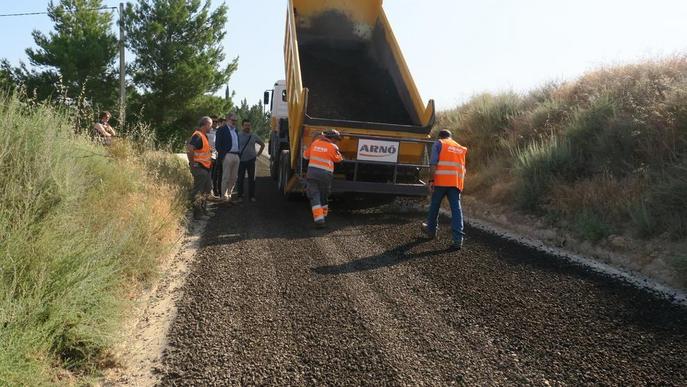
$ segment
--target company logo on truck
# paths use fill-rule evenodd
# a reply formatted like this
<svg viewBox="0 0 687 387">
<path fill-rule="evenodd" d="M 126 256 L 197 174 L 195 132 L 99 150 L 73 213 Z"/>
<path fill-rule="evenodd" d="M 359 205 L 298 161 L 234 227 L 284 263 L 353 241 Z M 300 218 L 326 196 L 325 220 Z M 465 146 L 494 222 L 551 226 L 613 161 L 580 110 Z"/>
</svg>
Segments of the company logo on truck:
<svg viewBox="0 0 687 387">
<path fill-rule="evenodd" d="M 398 142 L 383 141 L 375 140 L 366 140 L 360 139 L 358 145 L 357 159 L 367 161 L 397 162 L 398 158 L 399 146 Z"/>
</svg>

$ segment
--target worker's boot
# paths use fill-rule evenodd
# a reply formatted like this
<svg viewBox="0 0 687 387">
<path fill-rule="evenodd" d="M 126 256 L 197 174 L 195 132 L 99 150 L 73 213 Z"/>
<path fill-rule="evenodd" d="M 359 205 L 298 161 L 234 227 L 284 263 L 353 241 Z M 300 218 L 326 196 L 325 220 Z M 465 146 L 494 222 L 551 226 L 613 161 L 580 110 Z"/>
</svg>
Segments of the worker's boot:
<svg viewBox="0 0 687 387">
<path fill-rule="evenodd" d="M 209 200 L 205 199 L 202 202 L 201 209 L 202 207 L 202 215 L 207 216 L 211 216 L 215 213 L 209 210 L 207 205 L 208 201 Z"/>
<path fill-rule="evenodd" d="M 434 239 L 438 236 L 437 235 L 438 230 L 436 229 L 432 232 L 430 231 L 427 223 L 422 223 L 421 226 L 421 230 L 425 237 L 429 239 Z"/>
<path fill-rule="evenodd" d="M 193 212 L 193 216 L 194 220 L 208 220 L 209 218 L 209 216 L 203 214 L 203 211 L 201 207 L 194 207 Z"/>
<path fill-rule="evenodd" d="M 453 241 L 449 248 L 450 251 L 458 251 L 462 249 L 463 245 L 463 241 L 461 240 L 459 241 Z"/>
<path fill-rule="evenodd" d="M 206 220 L 210 218 L 208 216 L 204 214 L 203 201 L 201 197 L 197 197 L 194 199 L 193 206 L 193 218 L 196 220 Z"/>
<path fill-rule="evenodd" d="M 324 220 L 320 221 L 316 221 L 315 223 L 315 227 L 319 229 L 322 229 L 326 227 L 326 224 Z"/>
</svg>

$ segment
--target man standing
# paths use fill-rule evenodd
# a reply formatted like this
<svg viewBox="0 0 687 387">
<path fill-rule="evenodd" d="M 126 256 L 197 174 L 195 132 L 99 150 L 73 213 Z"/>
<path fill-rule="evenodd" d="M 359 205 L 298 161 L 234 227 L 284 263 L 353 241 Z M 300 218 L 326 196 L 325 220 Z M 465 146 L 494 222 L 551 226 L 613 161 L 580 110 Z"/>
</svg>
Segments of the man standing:
<svg viewBox="0 0 687 387">
<path fill-rule="evenodd" d="M 219 118 L 213 123 L 215 138 L 214 142 L 215 148 L 213 148 L 213 155 L 215 158 L 215 160 L 211 174 L 213 186 L 213 196 L 217 199 L 221 199 L 221 190 L 222 168 L 222 163 L 218 156 L 218 153 L 216 147 L 216 134 L 219 128 L 224 125 L 224 119 Z"/>
<path fill-rule="evenodd" d="M 217 152 L 215 147 L 216 137 L 216 133 L 218 126 L 219 128 L 217 116 L 212 115 L 214 116 L 210 116 L 213 122 L 211 127 L 207 134 L 207 136 L 211 149 L 212 158 L 211 175 L 212 190 L 209 199 L 216 200 L 219 198 L 219 186 L 216 182 L 216 177 L 218 169 Z"/>
<path fill-rule="evenodd" d="M 331 129 L 326 131 L 312 142 L 310 146 L 304 151 L 303 157 L 309 161 L 306 177 L 307 185 L 306 191 L 310 201 L 313 217 L 316 227 L 321 228 L 325 226 L 325 220 L 328 213 L 328 199 L 331 189 L 331 185 L 333 177 L 334 164 L 343 161 L 343 157 L 339 151 L 338 147 L 334 142 L 340 140 L 341 137 L 338 131 Z"/>
<path fill-rule="evenodd" d="M 239 156 L 239 148 L 238 133 L 236 129 L 237 116 L 234 113 L 227 115 L 227 123 L 218 129 L 216 135 L 216 149 L 218 153 L 218 160 L 222 165 L 221 196 L 226 203 L 231 203 L 231 197 L 237 178 L 240 159 Z"/>
<path fill-rule="evenodd" d="M 211 165 L 211 148 L 207 136 L 207 132 L 212 126 L 212 119 L 209 117 L 201 117 L 198 127 L 187 144 L 187 156 L 192 176 L 194 181 L 191 193 L 191 199 L 193 202 L 193 215 L 195 219 L 207 219 L 207 212 L 206 208 L 207 198 L 212 189 L 210 173 Z"/>
<path fill-rule="evenodd" d="M 247 171 L 248 174 L 248 192 L 250 201 L 255 203 L 255 168 L 256 160 L 262 153 L 265 147 L 264 142 L 258 136 L 251 132 L 251 122 L 245 118 L 242 122 L 242 131 L 239 135 L 240 155 L 240 161 L 238 173 L 237 189 L 238 201 L 242 200 L 244 189 L 244 178 Z M 256 154 L 255 144 L 261 145 Z"/>
<path fill-rule="evenodd" d="M 421 229 L 428 238 L 433 239 L 437 236 L 439 210 L 443 198 L 447 197 L 451 208 L 452 216 L 451 226 L 453 242 L 450 249 L 461 250 L 463 242 L 463 220 L 460 196 L 463 190 L 466 171 L 466 162 L 467 148 L 459 144 L 451 138 L 451 132 L 444 129 L 439 132 L 439 139 L 433 144 L 430 165 L 430 172 L 429 189 L 432 196 L 427 222 L 422 224 Z"/>
</svg>

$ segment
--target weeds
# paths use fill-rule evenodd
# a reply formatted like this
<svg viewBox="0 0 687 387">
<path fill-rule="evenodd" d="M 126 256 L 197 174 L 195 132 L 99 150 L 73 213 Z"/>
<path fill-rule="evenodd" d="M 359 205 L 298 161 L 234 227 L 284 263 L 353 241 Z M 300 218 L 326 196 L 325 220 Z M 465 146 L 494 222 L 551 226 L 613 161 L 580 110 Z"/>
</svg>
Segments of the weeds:
<svg viewBox="0 0 687 387">
<path fill-rule="evenodd" d="M 117 328 L 126 309 L 124 294 L 132 291 L 132 286 L 144 286 L 155 273 L 157 260 L 166 253 L 177 237 L 184 208 L 184 195 L 189 179 L 183 165 L 172 156 L 154 151 L 150 142 L 123 140 L 111 149 L 96 145 L 84 135 L 75 133 L 71 114 L 45 104 L 39 104 L 13 96 L 0 95 L 0 211 L 0 380 L 0 385 L 43 385 L 56 383 L 55 366 L 68 369 L 79 374 L 88 373 L 116 338 Z"/>
</svg>

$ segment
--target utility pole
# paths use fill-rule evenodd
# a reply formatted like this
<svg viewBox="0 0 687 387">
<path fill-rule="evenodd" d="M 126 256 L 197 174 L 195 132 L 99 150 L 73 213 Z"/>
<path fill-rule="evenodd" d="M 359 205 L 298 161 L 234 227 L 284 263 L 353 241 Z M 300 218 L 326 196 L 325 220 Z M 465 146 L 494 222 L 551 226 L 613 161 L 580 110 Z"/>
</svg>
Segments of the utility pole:
<svg viewBox="0 0 687 387">
<path fill-rule="evenodd" d="M 124 3 L 119 3 L 119 23 L 120 27 L 119 34 L 119 55 L 120 67 L 119 71 L 120 83 L 119 120 L 119 125 L 120 129 L 124 128 L 126 116 L 125 112 L 126 106 L 126 97 L 125 68 L 126 67 L 125 60 L 125 50 L 124 37 L 125 33 L 124 26 Z"/>
</svg>

